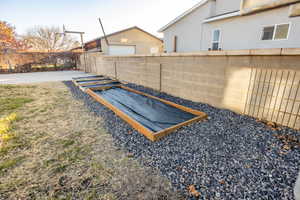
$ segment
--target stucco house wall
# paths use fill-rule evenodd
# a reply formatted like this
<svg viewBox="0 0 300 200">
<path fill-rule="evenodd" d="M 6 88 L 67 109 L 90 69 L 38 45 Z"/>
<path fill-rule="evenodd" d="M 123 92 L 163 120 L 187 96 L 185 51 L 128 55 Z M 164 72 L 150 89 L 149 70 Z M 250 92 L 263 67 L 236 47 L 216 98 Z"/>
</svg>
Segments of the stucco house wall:
<svg viewBox="0 0 300 200">
<path fill-rule="evenodd" d="M 240 10 L 241 0 L 216 0 L 216 15 L 218 15 L 231 12 Z"/>
<path fill-rule="evenodd" d="M 212 2 L 209 2 L 204 5 L 198 9 L 188 15 L 174 25 L 170 27 L 164 31 L 164 41 L 165 51 L 170 52 L 172 52 L 174 47 L 174 36 L 177 36 L 177 51 L 180 52 L 190 52 L 199 51 L 200 49 L 201 37 L 203 29 L 202 28 L 202 21 L 206 18 L 210 16 L 212 6 L 214 6 Z"/>
<path fill-rule="evenodd" d="M 219 47 L 223 50 L 261 49 L 262 48 L 300 48 L 300 42 L 299 38 L 300 32 L 300 17 L 289 17 L 290 13 L 290 6 L 288 5 L 261 11 L 247 15 L 240 15 L 239 9 L 243 6 L 244 1 L 240 0 L 208 0 L 207 2 L 199 7 L 189 14 L 176 21 L 172 24 L 166 27 L 161 29 L 164 34 L 164 43 L 166 52 L 173 52 L 174 48 L 174 36 L 177 36 L 177 52 L 195 52 L 203 50 L 207 50 L 212 47 L 212 42 L 213 30 L 218 29 L 221 31 L 220 43 Z M 287 39 L 283 40 L 261 40 L 263 27 L 284 23 L 290 23 L 290 31 Z M 226 12 L 229 16 L 232 12 L 235 16 L 225 19 L 221 19 L 214 21 L 206 22 L 205 20 L 217 17 L 226 16 Z M 215 8 L 214 13 L 211 9 Z"/>
<path fill-rule="evenodd" d="M 300 48 L 300 18 L 298 17 L 292 18 L 288 17 L 289 13 L 289 7 L 287 6 L 285 7 L 279 8 L 257 13 L 253 15 L 241 16 L 236 17 L 218 21 L 207 23 L 206 22 L 204 31 L 203 38 L 206 38 L 202 42 L 201 50 L 207 50 L 213 45 L 211 44 L 212 38 L 212 32 L 215 28 L 221 30 L 221 37 L 220 48 L 224 50 L 254 49 L 261 48 Z M 288 38 L 285 40 L 261 40 L 262 33 L 263 27 L 276 24 L 281 24 L 283 23 L 290 23 L 290 28 Z"/>
</svg>

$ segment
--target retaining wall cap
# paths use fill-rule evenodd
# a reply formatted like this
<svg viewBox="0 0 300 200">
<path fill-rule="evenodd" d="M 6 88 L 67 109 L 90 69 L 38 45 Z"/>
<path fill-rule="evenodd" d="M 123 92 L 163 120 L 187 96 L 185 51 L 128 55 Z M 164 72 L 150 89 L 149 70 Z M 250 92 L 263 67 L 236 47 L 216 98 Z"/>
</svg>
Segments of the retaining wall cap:
<svg viewBox="0 0 300 200">
<path fill-rule="evenodd" d="M 282 55 L 300 55 L 300 49 L 298 48 L 293 48 L 295 49 L 291 48 L 283 48 L 281 54 Z"/>
<path fill-rule="evenodd" d="M 250 50 L 228 50 L 227 52 L 226 50 L 226 55 L 231 55 L 229 56 L 233 55 L 231 56 L 238 55 L 250 55 Z"/>
<path fill-rule="evenodd" d="M 281 50 L 281 48 L 279 49 L 256 49 L 250 50 L 250 55 L 281 55 L 282 48 Z"/>
<path fill-rule="evenodd" d="M 202 51 L 191 53 L 172 53 L 152 54 L 137 54 L 133 55 L 115 56 L 103 55 L 104 58 L 120 58 L 141 57 L 187 57 L 208 56 L 256 56 L 254 55 L 260 56 L 258 55 L 265 56 L 269 56 L 290 55 L 300 55 L 300 48 L 275 48 L 273 49 L 261 49 L 241 50 L 234 50 L 214 51 Z"/>
</svg>

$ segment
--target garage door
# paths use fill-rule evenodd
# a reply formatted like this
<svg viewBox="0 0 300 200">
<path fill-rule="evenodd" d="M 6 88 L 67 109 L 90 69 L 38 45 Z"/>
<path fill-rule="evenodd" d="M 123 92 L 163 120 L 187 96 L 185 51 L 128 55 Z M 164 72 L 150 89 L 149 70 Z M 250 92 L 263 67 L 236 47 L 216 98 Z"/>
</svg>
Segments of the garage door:
<svg viewBox="0 0 300 200">
<path fill-rule="evenodd" d="M 135 46 L 130 46 L 114 45 L 110 45 L 109 48 L 109 55 L 130 55 L 135 54 Z"/>
</svg>

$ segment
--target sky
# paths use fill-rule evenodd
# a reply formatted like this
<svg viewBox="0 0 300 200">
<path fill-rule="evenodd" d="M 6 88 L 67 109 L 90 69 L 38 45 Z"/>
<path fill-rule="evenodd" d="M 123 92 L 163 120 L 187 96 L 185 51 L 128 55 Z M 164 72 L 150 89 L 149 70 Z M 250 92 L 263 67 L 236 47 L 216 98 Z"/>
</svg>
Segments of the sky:
<svg viewBox="0 0 300 200">
<path fill-rule="evenodd" d="M 157 36 L 162 37 L 157 31 L 176 17 L 199 2 L 201 0 L 0 0 L 0 19 L 8 22 L 16 27 L 16 32 L 20 35 L 24 34 L 30 28 L 41 25 L 44 26 L 60 26 L 60 28 L 64 23 L 67 29 L 75 31 L 85 31 L 84 40 L 87 41 L 102 36 L 102 31 L 97 18 L 101 17 L 105 30 L 106 34 L 114 32 L 133 26 L 137 26 Z"/>
</svg>

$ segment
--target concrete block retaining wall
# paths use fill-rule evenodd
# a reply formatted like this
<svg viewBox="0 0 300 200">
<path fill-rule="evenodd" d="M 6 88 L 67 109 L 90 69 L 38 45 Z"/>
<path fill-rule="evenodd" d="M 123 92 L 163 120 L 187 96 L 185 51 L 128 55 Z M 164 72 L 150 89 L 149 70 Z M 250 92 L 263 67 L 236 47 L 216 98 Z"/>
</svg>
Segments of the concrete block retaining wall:
<svg viewBox="0 0 300 200">
<path fill-rule="evenodd" d="M 99 53 L 86 53 L 86 71 L 118 78 L 118 79 L 152 88 L 176 96 L 197 102 L 206 103 L 219 108 L 229 109 L 238 113 L 243 113 L 245 108 L 246 102 L 249 104 L 246 108 L 250 115 L 269 120 L 276 121 L 271 114 L 275 107 L 275 118 L 279 115 L 277 122 L 293 127 L 295 119 L 297 121 L 296 128 L 300 128 L 300 117 L 297 118 L 298 111 L 300 106 L 300 90 L 295 95 L 298 82 L 300 79 L 300 49 L 269 49 L 265 50 L 252 50 L 211 52 L 207 51 L 193 54 L 172 54 L 150 55 L 118 56 L 104 56 Z M 280 83 L 280 74 L 284 72 L 281 85 Z M 81 63 L 85 63 L 83 54 L 81 57 Z M 288 70 L 291 72 L 291 76 L 287 77 Z M 276 103 L 277 89 L 279 98 Z M 84 70 L 84 65 L 82 64 L 80 69 Z M 296 71 L 294 80 L 292 75 Z M 289 123 L 289 114 L 292 116 Z M 284 87 L 286 82 L 288 87 Z M 286 99 L 292 99 L 290 102 Z"/>
</svg>

